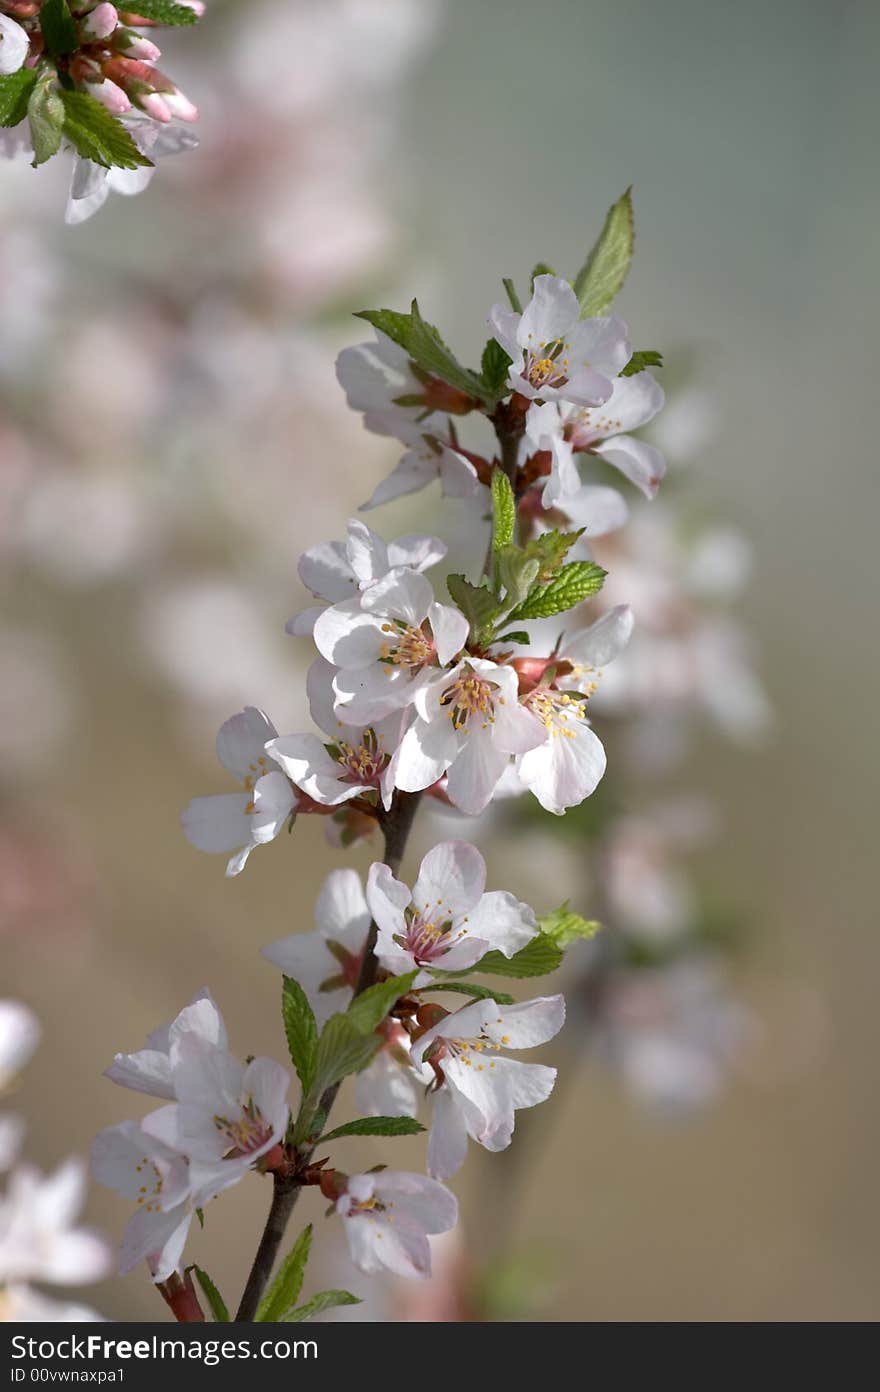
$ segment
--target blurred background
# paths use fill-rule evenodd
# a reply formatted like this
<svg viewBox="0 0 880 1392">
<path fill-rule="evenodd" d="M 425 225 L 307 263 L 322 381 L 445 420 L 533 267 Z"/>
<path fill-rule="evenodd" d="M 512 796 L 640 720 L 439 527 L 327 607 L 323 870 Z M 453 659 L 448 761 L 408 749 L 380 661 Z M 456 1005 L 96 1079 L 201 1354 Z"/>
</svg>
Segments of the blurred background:
<svg viewBox="0 0 880 1392">
<path fill-rule="evenodd" d="M 255 856 L 238 880 L 185 842 L 177 817 L 192 795 L 231 790 L 213 752 L 217 726 L 246 702 L 265 708 L 281 732 L 310 728 L 303 689 L 310 643 L 285 637 L 284 621 L 307 601 L 295 570 L 303 547 L 334 535 L 398 458 L 392 442 L 364 433 L 333 378 L 337 349 L 363 337 L 351 309 L 418 300 L 466 360 L 477 360 L 502 274 L 524 281 L 538 258 L 572 275 L 621 190 L 634 185 L 638 252 L 619 306 L 638 346 L 663 350 L 668 407 L 651 431 L 670 467 L 657 503 L 632 502 L 629 526 L 597 547 L 614 589 L 636 607 L 638 639 L 595 716 L 611 755 L 606 783 L 580 816 L 552 823 L 519 805 L 476 829 L 491 878 L 546 911 L 564 899 L 609 924 L 601 946 L 584 945 L 565 966 L 571 1023 L 544 1055 L 564 1068 L 556 1096 L 523 1118 L 508 1154 L 472 1153 L 454 1185 L 463 1203 L 462 1244 L 439 1253 L 440 1280 L 428 1292 L 382 1290 L 360 1317 L 609 1320 L 876 1320 L 877 1266 L 876 805 L 875 451 L 868 399 L 876 321 L 876 75 L 880 13 L 872 3 L 549 0 L 533 8 L 489 0 L 212 0 L 201 27 L 171 35 L 167 68 L 201 108 L 200 150 L 164 164 L 143 197 L 112 200 L 93 222 L 65 229 L 66 169 L 0 161 L 0 918 L 3 993 L 35 1007 L 45 1035 L 13 1101 L 28 1119 L 27 1155 L 45 1169 L 139 1106 L 100 1076 L 116 1050 L 130 1051 L 209 982 L 238 1052 L 283 1056 L 278 975 L 257 950 L 289 930 L 308 929 L 321 879 L 343 856 L 365 871 L 374 848 L 339 853 L 310 820 Z M 256 1178 L 214 1204 L 187 1250 L 235 1300 L 269 1200 Z M 369 517 L 384 536 L 435 529 L 468 566 L 482 547 L 483 519 L 429 490 Z M 165 1315 L 143 1272 L 86 1293 L 110 1319 Z M 322 1283 L 363 1289 L 328 1223 Z M 95 1188 L 88 1217 L 118 1239 L 126 1205 Z M 454 824 L 434 814 L 421 819 L 408 862 Z M 394 1141 L 394 1162 L 419 1164 L 420 1141 Z M 391 1157 L 350 1141 L 352 1163 Z"/>
</svg>

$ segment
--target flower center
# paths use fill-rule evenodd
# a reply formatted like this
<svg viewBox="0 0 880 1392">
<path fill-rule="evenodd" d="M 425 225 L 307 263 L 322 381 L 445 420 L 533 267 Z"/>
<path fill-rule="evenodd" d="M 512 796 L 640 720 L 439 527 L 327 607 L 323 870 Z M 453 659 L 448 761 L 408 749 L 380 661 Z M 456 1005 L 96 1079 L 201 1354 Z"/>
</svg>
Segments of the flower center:
<svg viewBox="0 0 880 1392">
<path fill-rule="evenodd" d="M 579 722 L 585 719 L 586 698 L 575 697 L 566 692 L 559 692 L 547 687 L 538 687 L 526 696 L 523 703 L 545 726 L 551 736 L 572 739 L 577 735 Z"/>
<path fill-rule="evenodd" d="M 144 1156 L 139 1164 L 135 1168 L 136 1172 L 144 1182 L 139 1186 L 137 1205 L 145 1207 L 146 1211 L 151 1212 L 160 1208 L 159 1200 L 163 1189 L 164 1179 L 161 1171 L 154 1161 L 150 1160 L 148 1156 Z"/>
<path fill-rule="evenodd" d="M 449 919 L 437 924 L 410 908 L 405 911 L 407 926 L 405 934 L 394 935 L 399 945 L 412 954 L 413 959 L 420 965 L 425 965 L 445 955 L 455 943 L 468 933 L 467 927 L 461 926 L 453 933 L 453 921 Z"/>
<path fill-rule="evenodd" d="M 398 621 L 382 624 L 382 632 L 392 635 L 394 640 L 383 643 L 380 652 L 380 660 L 393 666 L 402 667 L 413 674 L 432 661 L 435 650 L 432 637 L 428 636 L 422 628 L 413 628 Z"/>
<path fill-rule="evenodd" d="M 483 728 L 495 721 L 494 704 L 494 695 L 498 689 L 496 685 L 481 678 L 468 669 L 459 676 L 442 694 L 439 702 L 440 706 L 446 708 L 456 730 L 466 729 L 471 718 L 476 717 Z"/>
<path fill-rule="evenodd" d="M 337 741 L 335 748 L 335 757 L 347 772 L 354 783 L 378 784 L 382 774 L 389 763 L 389 756 L 381 747 L 373 728 L 369 727 L 363 731 L 361 744 L 353 745 L 343 741 Z"/>
<path fill-rule="evenodd" d="M 271 1133 L 253 1099 L 250 1097 L 235 1120 L 214 1114 L 213 1122 L 218 1133 L 229 1142 L 229 1149 L 223 1154 L 223 1159 L 239 1158 L 250 1154 L 262 1147 L 270 1138 Z"/>
<path fill-rule="evenodd" d="M 526 353 L 525 375 L 531 386 L 537 390 L 547 386 L 558 387 L 567 381 L 569 364 L 568 345 L 560 340 L 551 343 L 541 342 L 536 349 L 529 348 Z"/>
</svg>

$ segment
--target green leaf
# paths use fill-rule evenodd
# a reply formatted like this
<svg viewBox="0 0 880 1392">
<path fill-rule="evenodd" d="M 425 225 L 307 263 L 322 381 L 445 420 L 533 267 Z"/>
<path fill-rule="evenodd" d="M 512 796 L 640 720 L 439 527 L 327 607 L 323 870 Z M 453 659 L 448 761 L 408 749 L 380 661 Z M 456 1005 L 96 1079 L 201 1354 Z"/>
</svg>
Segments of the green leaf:
<svg viewBox="0 0 880 1392">
<path fill-rule="evenodd" d="M 479 972 L 515 978 L 524 978 L 546 975 L 556 970 L 562 962 L 563 950 L 546 934 L 539 932 L 534 939 L 509 959 L 495 949 L 486 954 L 468 973 Z"/>
<path fill-rule="evenodd" d="M 359 312 L 356 316 L 365 320 L 384 333 L 403 348 L 417 365 L 430 374 L 457 388 L 491 409 L 495 404 L 495 398 L 488 393 L 480 377 L 460 364 L 442 339 L 437 329 L 422 319 L 417 300 L 413 299 L 409 315 L 386 309 Z"/>
<path fill-rule="evenodd" d="M 418 970 L 397 977 L 393 977 L 369 987 L 352 1000 L 346 1013 L 347 1018 L 362 1032 L 366 1034 L 375 1030 L 400 998 L 407 994 L 416 978 Z"/>
<path fill-rule="evenodd" d="M 304 1322 L 327 1309 L 362 1303 L 361 1299 L 344 1290 L 327 1290 L 318 1293 L 312 1297 L 303 1305 L 281 1316 L 281 1322 Z"/>
<path fill-rule="evenodd" d="M 340 1126 L 320 1137 L 316 1144 L 321 1144 L 346 1136 L 395 1136 L 417 1134 L 426 1128 L 413 1118 L 408 1116 L 376 1116 L 356 1119 Z"/>
<path fill-rule="evenodd" d="M 282 1016 L 290 1057 L 299 1077 L 303 1094 L 310 1092 L 314 1075 L 318 1030 L 313 1010 L 301 986 L 293 978 L 285 977 L 282 998 Z"/>
<path fill-rule="evenodd" d="M 226 1305 L 219 1291 L 207 1273 L 197 1265 L 193 1265 L 192 1268 L 208 1302 L 216 1322 L 230 1322 L 230 1316 Z"/>
<path fill-rule="evenodd" d="M 315 1072 L 309 1095 L 310 1100 L 315 1104 L 326 1089 L 350 1075 L 359 1072 L 369 1064 L 383 1043 L 380 1036 L 373 1032 L 366 1033 L 345 1014 L 338 1013 L 331 1016 L 325 1025 L 318 1042 L 315 1059 Z"/>
<path fill-rule="evenodd" d="M 507 376 L 512 359 L 503 347 L 493 338 L 488 341 L 483 351 L 481 362 L 481 372 L 482 380 L 488 394 L 496 400 L 507 393 Z"/>
<path fill-rule="evenodd" d="M 204 1230 L 205 1226 L 205 1222 L 204 1209 L 200 1206 L 194 1209 L 201 1229 Z"/>
<path fill-rule="evenodd" d="M 485 640 L 494 620 L 500 613 L 503 607 L 496 596 L 484 585 L 475 586 L 462 575 L 454 574 L 447 577 L 447 587 L 451 598 L 469 621 L 472 641 L 478 642 Z"/>
<path fill-rule="evenodd" d="M 508 1005 L 514 1003 L 514 998 L 507 993 L 474 983 L 461 981 L 437 981 L 428 986 L 420 988 L 424 992 L 431 992 L 440 991 L 455 992 L 477 999 L 491 999 L 500 1004 Z"/>
<path fill-rule="evenodd" d="M 530 645 L 531 641 L 530 635 L 523 630 L 515 630 L 499 636 L 494 640 L 495 644 L 510 643 L 514 643 L 522 645 Z"/>
<path fill-rule="evenodd" d="M 543 581 L 549 580 L 561 566 L 569 550 L 581 536 L 585 529 L 581 528 L 571 532 L 562 532 L 557 529 L 544 533 L 529 540 L 525 548 L 526 555 L 539 562 L 538 578 Z"/>
<path fill-rule="evenodd" d="M 29 97 L 37 81 L 37 75 L 34 70 L 23 68 L 14 73 L 0 76 L 0 127 L 13 127 L 19 124 L 27 115 Z"/>
<path fill-rule="evenodd" d="M 622 287 L 632 259 L 634 244 L 634 225 L 631 189 L 627 190 L 610 209 L 599 237 L 573 283 L 573 287 L 581 308 L 581 317 L 587 317 L 604 314 Z"/>
<path fill-rule="evenodd" d="M 284 1260 L 272 1284 L 260 1303 L 255 1316 L 256 1322 L 277 1322 L 294 1306 L 301 1290 L 312 1241 L 312 1224 L 303 1230 L 290 1253 Z"/>
<path fill-rule="evenodd" d="M 531 558 L 526 550 L 515 546 L 507 546 L 496 556 L 496 571 L 498 580 L 504 591 L 507 604 L 517 606 L 523 602 L 538 578 L 540 566 L 538 560 Z"/>
<path fill-rule="evenodd" d="M 528 597 L 509 617 L 513 620 L 532 619 L 548 617 L 571 608 L 600 591 L 607 572 L 593 562 L 578 561 L 565 565 L 556 577 L 545 586 L 533 591 Z"/>
<path fill-rule="evenodd" d="M 55 85 L 54 74 L 50 74 L 38 82 L 31 94 L 28 104 L 28 119 L 34 153 L 33 167 L 38 167 L 57 153 L 61 144 L 65 113 L 63 103 Z"/>
<path fill-rule="evenodd" d="M 534 284 L 535 280 L 538 276 L 547 274 L 556 276 L 557 272 L 551 266 L 544 262 L 540 261 L 533 267 L 530 278 L 530 283 L 532 294 L 534 294 Z"/>
<path fill-rule="evenodd" d="M 662 354 L 655 350 L 640 350 L 634 352 L 626 365 L 621 371 L 620 375 L 626 377 L 633 376 L 649 367 L 663 367 L 663 361 Z"/>
<path fill-rule="evenodd" d="M 603 927 L 597 920 L 587 920 L 568 909 L 568 904 L 566 903 L 554 911 L 539 918 L 540 930 L 559 947 L 565 949 L 577 940 L 588 940 L 594 937 Z"/>
<path fill-rule="evenodd" d="M 119 5 L 123 12 L 135 14 L 140 18 L 149 19 L 172 26 L 188 26 L 196 23 L 199 17 L 194 11 L 172 0 L 137 0 L 130 9 L 126 4 Z"/>
<path fill-rule="evenodd" d="M 64 133 L 82 157 L 107 168 L 116 167 L 134 169 L 140 166 L 151 167 L 152 162 L 140 152 L 127 130 L 94 98 L 85 92 L 62 90 L 59 94 L 65 110 Z"/>
<path fill-rule="evenodd" d="M 496 467 L 492 472 L 491 487 L 493 510 L 493 548 L 496 552 L 512 544 L 516 522 L 516 501 L 509 479 L 502 469 Z"/>
<path fill-rule="evenodd" d="M 53 58 L 73 53 L 79 46 L 78 29 L 72 17 L 66 0 L 44 0 L 39 16 L 41 30 L 47 53 Z"/>
</svg>

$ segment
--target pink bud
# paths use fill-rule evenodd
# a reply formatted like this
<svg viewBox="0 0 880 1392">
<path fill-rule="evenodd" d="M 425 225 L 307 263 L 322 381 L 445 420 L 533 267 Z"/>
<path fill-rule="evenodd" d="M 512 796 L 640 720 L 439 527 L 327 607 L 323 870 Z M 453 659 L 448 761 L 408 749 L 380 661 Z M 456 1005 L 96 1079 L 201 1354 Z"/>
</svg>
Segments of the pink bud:
<svg viewBox="0 0 880 1392">
<path fill-rule="evenodd" d="M 89 93 L 114 115 L 119 116 L 124 114 L 131 110 L 131 102 L 125 92 L 113 81 L 105 79 L 98 82 L 89 82 L 88 87 Z"/>
<path fill-rule="evenodd" d="M 119 28 L 114 35 L 114 46 L 126 56 L 134 59 L 152 63 L 156 62 L 161 56 L 161 51 L 158 46 L 146 38 L 129 29 Z"/>
<path fill-rule="evenodd" d="M 174 117 L 185 122 L 194 122 L 198 120 L 198 109 L 183 93 L 176 89 L 172 92 L 163 94 L 165 103 Z"/>
<path fill-rule="evenodd" d="M 119 20 L 118 13 L 114 5 L 107 3 L 100 3 L 80 21 L 80 34 L 83 39 L 103 39 L 109 37 L 117 27 Z"/>
<path fill-rule="evenodd" d="M 172 113 L 164 97 L 154 92 L 134 95 L 135 104 L 143 110 L 154 119 L 164 124 L 170 123 L 172 119 Z"/>
</svg>

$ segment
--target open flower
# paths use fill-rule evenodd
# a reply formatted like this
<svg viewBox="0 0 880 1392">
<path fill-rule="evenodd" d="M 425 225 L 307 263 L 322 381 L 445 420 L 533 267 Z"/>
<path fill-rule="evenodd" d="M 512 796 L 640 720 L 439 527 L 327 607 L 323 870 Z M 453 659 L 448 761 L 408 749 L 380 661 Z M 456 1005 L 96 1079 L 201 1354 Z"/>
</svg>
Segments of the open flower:
<svg viewBox="0 0 880 1392">
<path fill-rule="evenodd" d="M 487 866 L 478 849 L 464 841 L 449 841 L 436 846 L 424 857 L 412 892 L 393 876 L 387 864 L 373 863 L 367 880 L 367 902 L 378 927 L 376 954 L 382 965 L 393 974 L 402 974 L 417 968 L 433 968 L 457 972 L 473 967 L 488 950 L 497 949 L 509 958 L 533 938 L 539 928 L 533 910 L 505 891 L 484 892 Z M 417 979 L 416 985 L 431 981 L 426 970 Z"/>
<path fill-rule="evenodd" d="M 436 668 L 448 664 L 465 645 L 469 624 L 459 609 L 435 601 L 432 587 L 424 576 L 402 566 L 391 571 L 358 598 L 331 607 L 316 620 L 314 640 L 321 654 L 339 670 L 333 682 L 337 714 L 348 723 L 359 724 L 380 719 L 409 704 Z"/>
<path fill-rule="evenodd" d="M 357 980 L 371 918 L 359 876 L 351 868 L 340 868 L 329 872 L 315 905 L 315 932 L 290 934 L 261 949 L 263 956 L 300 984 L 307 995 L 320 1027 L 335 1012 L 347 1008 Z"/>
<path fill-rule="evenodd" d="M 414 425 L 401 427 L 395 432 L 408 447 L 391 474 L 379 483 L 371 496 L 361 507 L 362 511 L 371 510 L 396 498 L 421 490 L 436 480 L 440 481 L 442 494 L 447 497 L 466 498 L 476 493 L 479 486 L 477 470 L 468 458 L 451 444 L 435 435 L 426 432 L 423 426 Z"/>
<path fill-rule="evenodd" d="M 197 849 L 212 853 L 234 852 L 227 865 L 226 876 L 239 875 L 255 846 L 269 842 L 280 834 L 297 808 L 297 795 L 290 782 L 271 762 L 265 750 L 266 743 L 277 736 L 277 730 L 265 714 L 254 707 L 248 707 L 222 725 L 217 740 L 218 760 L 244 785 L 243 793 L 224 794 L 193 799 L 182 815 L 181 821 L 186 836 Z"/>
<path fill-rule="evenodd" d="M 95 1138 L 92 1149 L 92 1171 L 97 1181 L 136 1203 L 136 1210 L 129 1222 L 121 1244 L 119 1264 L 120 1274 L 126 1274 L 144 1261 L 148 1261 L 154 1281 L 165 1281 L 179 1266 L 194 1210 L 190 1189 L 190 1171 L 186 1158 L 149 1133 L 149 1116 L 141 1126 L 130 1120 L 106 1129 Z"/>
<path fill-rule="evenodd" d="M 342 723 L 335 712 L 333 684 L 336 669 L 320 657 L 310 668 L 308 682 L 311 712 L 314 720 L 329 738 L 326 742 L 313 734 L 294 734 L 270 740 L 265 750 L 295 785 L 313 801 L 326 806 L 337 806 L 357 798 L 382 796 L 385 807 L 389 805 L 393 787 L 389 773 L 391 759 L 399 741 L 403 717 L 399 711 L 363 726 Z"/>
<path fill-rule="evenodd" d="M 100 1279 L 107 1273 L 109 1254 L 105 1240 L 88 1230 L 75 1226 L 84 1201 L 86 1185 L 85 1168 L 81 1161 L 72 1158 L 62 1164 L 52 1176 L 45 1176 L 31 1166 L 21 1165 L 12 1172 L 5 1194 L 0 1199 L 0 1285 L 34 1280 L 66 1284 L 86 1284 Z"/>
<path fill-rule="evenodd" d="M 405 733 L 392 762 L 393 785 L 408 792 L 426 789 L 447 773 L 447 796 L 462 811 L 474 815 L 484 810 L 513 755 L 521 755 L 545 739 L 533 720 L 517 700 L 518 681 L 514 669 L 487 660 L 467 657 L 451 670 L 442 673 L 417 692 L 415 702 L 417 717 Z"/>
<path fill-rule="evenodd" d="M 565 1006 L 561 994 L 503 1007 L 492 1001 L 478 1001 L 446 1016 L 413 1043 L 413 1056 L 417 1063 L 428 1063 L 436 1075 L 432 1090 L 434 1109 L 428 1149 L 428 1171 L 440 1180 L 454 1174 L 465 1160 L 468 1136 L 492 1152 L 509 1146 L 514 1128 L 514 1111 L 545 1101 L 555 1083 L 556 1069 L 541 1065 L 527 1064 L 506 1057 L 500 1050 L 534 1047 L 551 1039 L 564 1024 Z"/>
<path fill-rule="evenodd" d="M 329 605 L 344 601 L 367 589 L 391 570 L 403 566 L 420 573 L 443 559 L 448 551 L 446 545 L 438 538 L 420 534 L 407 535 L 388 544 L 361 521 L 353 519 L 347 523 L 347 541 L 323 543 L 306 551 L 299 560 L 298 571 L 302 582 L 316 598 L 326 602 L 301 612 L 288 622 L 287 631 L 296 636 L 312 634 L 316 617 Z"/>
<path fill-rule="evenodd" d="M 536 724 L 544 727 L 544 738 L 517 760 L 518 777 L 548 811 L 560 815 L 592 794 L 604 774 L 606 763 L 605 749 L 591 727 L 586 713 L 588 699 L 596 690 L 602 667 L 612 660 L 628 642 L 633 626 L 633 612 L 626 606 L 617 606 L 593 625 L 565 641 L 548 664 L 549 680 L 542 679 L 522 696 L 521 707 Z"/>
<path fill-rule="evenodd" d="M 443 1185 L 422 1175 L 387 1170 L 351 1176 L 346 1180 L 346 1189 L 336 1201 L 336 1210 L 342 1218 L 352 1260 L 367 1275 L 384 1269 L 405 1277 L 428 1277 L 431 1271 L 431 1256 L 428 1235 L 449 1231 L 457 1222 L 458 1206 L 454 1195 Z"/>
<path fill-rule="evenodd" d="M 649 498 L 653 498 L 666 472 L 666 464 L 662 453 L 655 447 L 634 438 L 628 433 L 648 423 L 662 409 L 665 399 L 663 390 L 649 372 L 643 371 L 632 376 L 615 378 L 612 395 L 600 408 L 568 406 L 562 408 L 559 414 L 563 439 L 571 449 L 599 455 L 616 468 Z M 551 434 L 554 423 L 547 417 L 544 428 Z"/>
<path fill-rule="evenodd" d="M 513 360 L 508 375 L 508 386 L 528 399 L 557 400 L 588 406 L 602 405 L 612 394 L 612 381 L 632 357 L 626 324 L 615 316 L 581 319 L 578 300 L 570 284 L 560 278 L 546 274 L 535 277 L 532 299 L 521 314 L 498 304 L 490 311 L 489 321 L 497 341 Z"/>
</svg>

